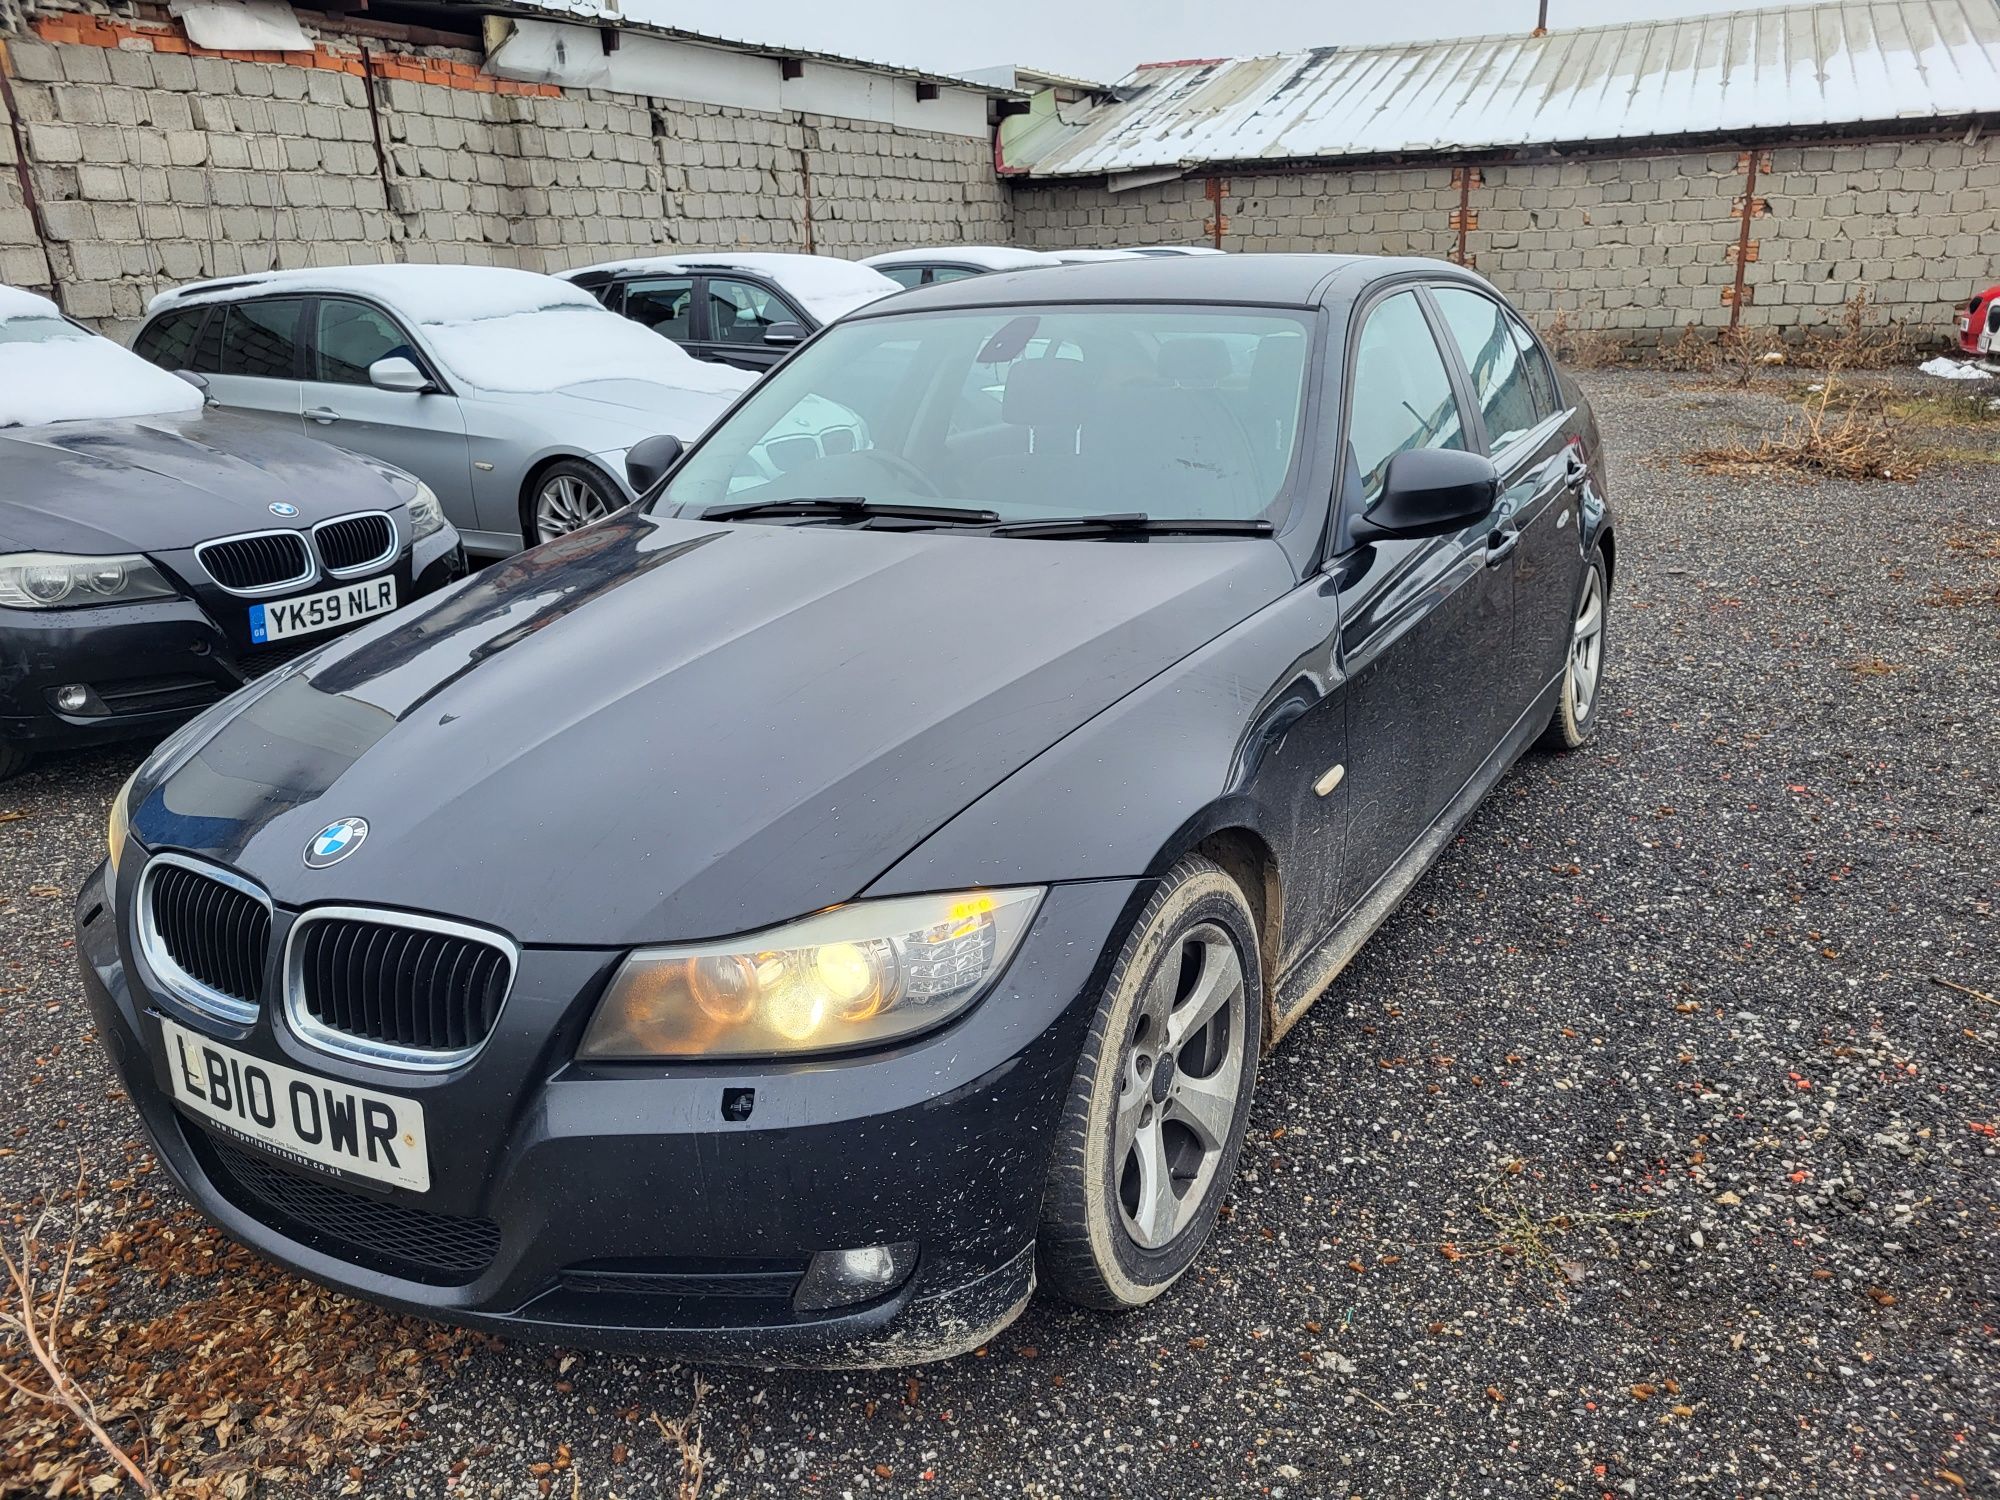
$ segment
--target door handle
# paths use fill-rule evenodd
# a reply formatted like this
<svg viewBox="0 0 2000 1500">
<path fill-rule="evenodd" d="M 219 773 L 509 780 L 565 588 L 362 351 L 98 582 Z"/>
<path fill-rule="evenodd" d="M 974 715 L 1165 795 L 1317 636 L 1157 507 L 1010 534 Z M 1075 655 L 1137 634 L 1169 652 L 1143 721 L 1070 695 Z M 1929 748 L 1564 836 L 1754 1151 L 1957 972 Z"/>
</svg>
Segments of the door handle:
<svg viewBox="0 0 2000 1500">
<path fill-rule="evenodd" d="M 1581 485 L 1588 477 L 1588 466 L 1580 451 L 1575 446 L 1565 450 L 1565 481 L 1568 486 L 1573 487 Z"/>
<path fill-rule="evenodd" d="M 1518 529 L 1510 527 L 1505 529 L 1495 530 L 1489 537 L 1484 561 L 1488 567 L 1495 566 L 1505 559 L 1519 544 L 1521 534 Z"/>
<path fill-rule="evenodd" d="M 330 408 L 323 407 L 306 410 L 305 414 L 310 420 L 324 425 L 333 423 L 340 419 L 340 413 Z"/>
</svg>

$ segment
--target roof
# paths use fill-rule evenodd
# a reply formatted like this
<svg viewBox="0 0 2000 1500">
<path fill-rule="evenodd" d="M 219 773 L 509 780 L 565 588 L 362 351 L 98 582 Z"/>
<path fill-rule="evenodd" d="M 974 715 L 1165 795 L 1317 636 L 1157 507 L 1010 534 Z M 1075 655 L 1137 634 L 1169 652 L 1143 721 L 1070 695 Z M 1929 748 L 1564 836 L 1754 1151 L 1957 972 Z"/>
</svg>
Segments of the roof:
<svg viewBox="0 0 2000 1500">
<path fill-rule="evenodd" d="M 800 253 L 708 251 L 633 258 L 570 269 L 560 274 L 569 279 L 595 273 L 688 271 L 719 267 L 758 273 L 775 282 L 822 322 L 829 322 L 873 300 L 903 290 L 899 285 L 868 265 L 832 256 Z"/>
<path fill-rule="evenodd" d="M 1334 279 L 1373 282 L 1384 276 L 1418 271 L 1437 277 L 1478 278 L 1448 262 L 1421 258 L 1360 255 L 1267 253 L 1250 255 L 1135 257 L 1066 265 L 1057 269 L 996 273 L 913 289 L 856 316 L 871 317 L 950 308 L 1083 303 L 1208 303 L 1307 307 L 1319 304 Z"/>
<path fill-rule="evenodd" d="M 941 73 L 847 55 L 725 37 L 648 20 L 628 12 L 622 0 L 416 0 L 420 3 L 485 14 L 550 18 L 644 34 L 765 57 L 791 59 L 851 68 L 998 97 L 1026 98 L 1026 91 L 995 81 Z M 646 9 L 646 0 L 637 0 L 636 9 Z M 666 12 L 671 15 L 677 7 L 666 6 Z"/>
<path fill-rule="evenodd" d="M 897 250 L 868 257 L 860 263 L 875 268 L 914 263 L 950 262 L 981 267 L 990 271 L 1044 267 L 1059 263 L 1057 257 L 1048 253 L 1011 247 L 946 244 Z"/>
<path fill-rule="evenodd" d="M 496 267 L 424 264 L 372 264 L 360 266 L 287 269 L 197 282 L 159 293 L 148 303 L 148 314 L 182 303 L 245 297 L 279 289 L 302 292 L 347 292 L 374 299 L 422 323 L 455 322 L 568 303 L 598 305 L 589 294 L 557 278 L 533 272 Z"/>
<path fill-rule="evenodd" d="M 1117 174 L 1206 164 L 1435 153 L 1776 130 L 1825 129 L 2000 113 L 2000 7 L 1992 0 L 1837 0 L 1827 3 L 1521 34 L 1354 48 L 1328 47 L 1256 58 L 1194 60 L 1139 67 L 1120 87 L 1123 102 L 1045 108 L 1002 122 L 1002 169 L 1038 177 Z"/>
</svg>

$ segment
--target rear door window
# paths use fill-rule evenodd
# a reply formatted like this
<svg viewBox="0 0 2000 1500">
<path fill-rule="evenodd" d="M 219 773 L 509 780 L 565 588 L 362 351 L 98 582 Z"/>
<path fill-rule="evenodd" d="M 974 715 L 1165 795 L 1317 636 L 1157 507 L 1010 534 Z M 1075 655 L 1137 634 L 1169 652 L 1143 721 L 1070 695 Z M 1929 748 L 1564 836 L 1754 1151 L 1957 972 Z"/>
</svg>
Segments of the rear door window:
<svg viewBox="0 0 2000 1500">
<path fill-rule="evenodd" d="M 165 313 L 145 327 L 133 344 L 134 353 L 156 365 L 169 370 L 190 368 L 195 343 L 209 309 L 198 307 Z"/>
<path fill-rule="evenodd" d="M 925 280 L 926 268 L 918 263 L 879 267 L 883 274 L 905 288 L 915 288 Z"/>
<path fill-rule="evenodd" d="M 276 298 L 230 304 L 225 308 L 217 373 L 235 376 L 298 379 L 298 341 L 303 299 Z"/>
<path fill-rule="evenodd" d="M 369 367 L 379 360 L 397 357 L 422 365 L 414 345 L 393 318 L 369 304 L 342 298 L 322 298 L 317 307 L 312 378 L 319 381 L 352 385 L 369 385 Z"/>
<path fill-rule="evenodd" d="M 1537 396 L 1529 355 L 1539 364 L 1539 352 L 1530 340 L 1523 346 L 1524 331 L 1493 299 L 1463 287 L 1437 286 L 1431 290 L 1469 374 L 1484 420 L 1491 447 L 1496 453 L 1527 434 L 1551 413 L 1549 404 Z"/>
<path fill-rule="evenodd" d="M 694 337 L 692 320 L 694 297 L 694 279 L 689 277 L 635 279 L 626 284 L 622 310 L 625 316 L 653 329 L 673 342 L 685 342 Z"/>
<path fill-rule="evenodd" d="M 1446 363 L 1415 291 L 1403 291 L 1387 297 L 1368 312 L 1358 343 L 1352 385 L 1349 441 L 1361 479 L 1364 506 L 1380 494 L 1389 462 L 1399 453 L 1420 448 L 1467 449 L 1466 431 Z"/>
</svg>

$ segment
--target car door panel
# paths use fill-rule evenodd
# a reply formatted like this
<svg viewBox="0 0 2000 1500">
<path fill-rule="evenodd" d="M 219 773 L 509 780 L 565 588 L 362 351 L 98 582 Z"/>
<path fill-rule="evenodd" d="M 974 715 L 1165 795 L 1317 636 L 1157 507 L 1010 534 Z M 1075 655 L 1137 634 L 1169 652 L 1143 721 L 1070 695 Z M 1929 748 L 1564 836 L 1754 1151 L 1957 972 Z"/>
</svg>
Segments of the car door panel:
<svg viewBox="0 0 2000 1500">
<path fill-rule="evenodd" d="M 458 397 L 444 392 L 413 393 L 380 390 L 368 382 L 368 367 L 379 359 L 406 357 L 430 374 L 429 362 L 417 342 L 383 310 L 355 299 L 322 297 L 311 312 L 306 381 L 302 384 L 305 430 L 313 436 L 405 469 L 432 487 L 452 525 L 464 531 L 475 527 L 468 447 Z"/>
<path fill-rule="evenodd" d="M 245 299 L 217 306 L 203 332 L 194 367 L 208 380 L 208 396 L 220 406 L 289 431 L 302 432 L 301 334 L 307 302 L 303 297 Z"/>
</svg>

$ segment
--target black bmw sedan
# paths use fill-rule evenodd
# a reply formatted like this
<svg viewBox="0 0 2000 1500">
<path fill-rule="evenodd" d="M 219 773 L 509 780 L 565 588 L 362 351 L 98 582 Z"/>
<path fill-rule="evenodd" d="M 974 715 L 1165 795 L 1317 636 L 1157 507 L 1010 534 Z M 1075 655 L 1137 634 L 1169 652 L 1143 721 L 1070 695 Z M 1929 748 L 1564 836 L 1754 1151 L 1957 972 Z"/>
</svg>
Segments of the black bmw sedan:
<svg viewBox="0 0 2000 1500">
<path fill-rule="evenodd" d="M 20 768 L 38 750 L 158 732 L 362 619 L 388 612 L 464 573 L 460 543 L 428 488 L 401 471 L 247 419 L 205 411 L 200 390 L 63 317 L 52 301 L 0 286 L 0 779 Z"/>
<path fill-rule="evenodd" d="M 1584 398 L 1487 282 L 1436 261 L 1235 255 L 1121 262 L 921 288 L 818 334 L 684 455 L 670 439 L 632 452 L 640 505 L 505 563 L 400 622 L 366 625 L 313 660 L 277 671 L 164 744 L 115 801 L 107 862 L 80 893 L 78 945 L 96 1016 L 162 1162 L 226 1231 L 307 1275 L 388 1304 L 504 1332 L 768 1363 L 904 1363 L 972 1349 L 1019 1313 L 1037 1284 L 1085 1306 L 1131 1309 L 1163 1293 L 1196 1257 L 1230 1188 L 1260 1057 L 1313 1003 L 1521 753 L 1583 745 L 1600 717 L 1614 548 L 1597 430 Z M 851 445 L 785 440 L 829 404 L 850 413 Z"/>
</svg>

